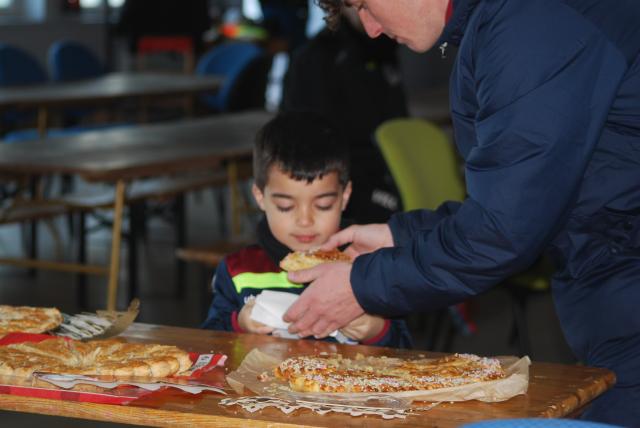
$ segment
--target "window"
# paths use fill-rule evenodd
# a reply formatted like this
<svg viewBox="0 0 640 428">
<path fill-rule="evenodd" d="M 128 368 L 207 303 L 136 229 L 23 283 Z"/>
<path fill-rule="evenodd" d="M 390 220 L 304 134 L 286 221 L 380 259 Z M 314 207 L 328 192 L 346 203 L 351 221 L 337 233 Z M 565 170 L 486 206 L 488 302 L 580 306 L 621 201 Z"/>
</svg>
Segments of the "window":
<svg viewBox="0 0 640 428">
<path fill-rule="evenodd" d="M 103 5 L 103 0 L 81 0 L 79 1 L 81 9 L 94 9 Z M 109 7 L 114 8 L 118 8 L 122 6 L 125 0 L 107 0 Z"/>
<path fill-rule="evenodd" d="M 12 0 L 0 0 L 0 14 L 7 14 L 13 12 L 15 8 L 15 2 Z"/>
</svg>

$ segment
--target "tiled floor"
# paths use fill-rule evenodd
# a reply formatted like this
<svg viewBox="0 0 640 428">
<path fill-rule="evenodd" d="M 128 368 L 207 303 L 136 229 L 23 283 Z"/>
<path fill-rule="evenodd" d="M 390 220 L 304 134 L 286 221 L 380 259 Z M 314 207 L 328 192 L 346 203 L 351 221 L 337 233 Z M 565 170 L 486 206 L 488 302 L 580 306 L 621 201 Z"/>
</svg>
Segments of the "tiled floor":
<svg viewBox="0 0 640 428">
<path fill-rule="evenodd" d="M 203 309 L 208 303 L 202 301 L 203 291 L 208 286 L 209 274 L 199 266 L 188 266 L 185 282 L 187 292 L 184 299 L 176 299 L 175 294 L 177 283 L 175 275 L 173 231 L 171 226 L 162 220 L 155 218 L 149 221 L 148 237 L 140 249 L 139 258 L 141 310 L 138 321 L 150 323 L 195 327 L 202 321 Z M 79 309 L 76 300 L 76 281 L 72 274 L 40 271 L 33 276 L 21 269 L 0 265 L 0 302 L 4 304 L 55 306 L 68 313 L 76 313 Z M 467 336 L 455 334 L 450 351 L 475 353 L 487 355 L 517 354 L 517 346 L 509 343 L 512 321 L 510 301 L 505 290 L 497 289 L 475 299 L 471 304 L 472 316 L 478 327 L 477 333 Z M 574 361 L 560 332 L 551 297 L 546 293 L 530 298 L 527 317 L 529 322 L 533 359 L 541 361 L 569 363 Z M 190 244 L 205 244 L 219 238 L 220 227 L 213 191 L 204 191 L 188 196 L 188 235 Z M 0 423 L 3 427 L 20 426 L 24 427 L 111 426 L 115 425 L 0 411 Z M 21 255 L 20 228 L 12 225 L 0 227 L 0 254 Z M 91 235 L 89 247 L 90 261 L 94 263 L 105 263 L 110 240 L 108 231 L 103 229 Z M 89 300 L 91 309 L 103 307 L 106 288 L 105 278 L 95 277 L 89 281 Z M 419 314 L 410 318 L 410 324 L 415 337 L 416 348 L 425 349 L 426 327 Z M 43 255 L 56 257 L 56 248 L 48 230 L 43 226 L 40 231 L 40 248 Z M 126 283 L 126 250 L 123 245 L 119 307 L 123 308 L 127 305 L 124 298 Z M 65 220 L 60 220 L 55 223 L 63 238 L 62 253 L 71 254 Z"/>
</svg>

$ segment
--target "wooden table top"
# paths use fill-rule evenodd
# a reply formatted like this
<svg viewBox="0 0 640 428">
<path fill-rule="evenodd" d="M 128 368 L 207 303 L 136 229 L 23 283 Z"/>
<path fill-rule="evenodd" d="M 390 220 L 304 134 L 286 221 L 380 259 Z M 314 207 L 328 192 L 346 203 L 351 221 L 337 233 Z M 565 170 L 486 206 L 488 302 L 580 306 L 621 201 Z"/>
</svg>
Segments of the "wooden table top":
<svg viewBox="0 0 640 428">
<path fill-rule="evenodd" d="M 256 133 L 273 115 L 265 112 L 246 112 L 214 116 L 207 118 L 128 127 L 88 132 L 68 137 L 61 137 L 15 144 L 0 144 L 0 174 L 54 174 L 58 173 L 77 174 L 90 181 L 113 181 L 121 179 L 133 179 L 145 176 L 163 174 L 213 166 L 225 159 L 250 157 Z"/>
<path fill-rule="evenodd" d="M 541 417 L 561 417 L 574 414 L 594 398 L 612 386 L 615 378 L 613 373 L 604 369 L 567 365 L 534 362 L 530 369 L 530 384 L 528 393 L 500 403 L 485 403 L 474 401 L 455 403 L 444 403 L 428 411 L 409 416 L 405 419 L 384 420 L 376 417 L 355 417 L 332 414 L 320 416 L 303 409 L 287 415 L 274 408 L 251 414 L 238 407 L 223 407 L 218 404 L 222 396 L 208 392 L 193 396 L 184 392 L 164 391 L 144 397 L 126 406 L 121 406 L 61 401 L 5 395 L 0 395 L 0 409 L 142 425 L 163 426 L 215 426 L 219 427 L 266 426 L 272 427 L 285 426 L 354 427 L 366 426 L 381 427 L 399 426 L 454 427 L 473 421 L 500 418 Z M 276 356 L 338 352 L 352 356 L 359 352 L 365 355 L 386 355 L 408 357 L 417 357 L 425 352 L 375 347 L 342 345 L 318 341 L 281 339 L 263 335 L 240 334 L 144 324 L 134 324 L 120 336 L 129 341 L 177 345 L 186 350 L 199 353 L 210 352 L 224 353 L 229 356 L 223 372 L 237 368 L 246 354 L 255 348 Z M 215 378 L 222 378 L 223 370 L 218 369 L 208 374 Z M 229 389 L 230 397 L 236 395 Z"/>
<path fill-rule="evenodd" d="M 218 76 L 204 76 L 141 72 L 139 73 L 111 73 L 95 78 L 63 83 L 53 83 L 5 88 L 0 88 L 0 107 L 22 108 L 92 103 L 129 98 L 178 95 L 191 93 L 217 90 L 222 82 L 222 78 Z"/>
</svg>

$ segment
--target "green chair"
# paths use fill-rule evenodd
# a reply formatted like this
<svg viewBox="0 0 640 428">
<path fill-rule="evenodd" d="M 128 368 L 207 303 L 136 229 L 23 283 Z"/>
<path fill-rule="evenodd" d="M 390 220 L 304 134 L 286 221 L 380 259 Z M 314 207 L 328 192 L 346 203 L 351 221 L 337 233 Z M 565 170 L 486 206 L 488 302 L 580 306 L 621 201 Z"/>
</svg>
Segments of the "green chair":
<svg viewBox="0 0 640 428">
<path fill-rule="evenodd" d="M 461 176 L 456 153 L 446 134 L 438 127 L 424 120 L 415 118 L 402 118 L 387 121 L 380 125 L 375 133 L 375 138 L 399 190 L 405 211 L 423 208 L 435 209 L 445 201 L 463 201 L 466 194 L 465 186 Z M 520 354 L 531 356 L 531 351 L 526 314 L 527 299 L 531 294 L 549 290 L 549 280 L 550 272 L 544 260 L 539 260 L 534 267 L 505 281 L 512 301 L 514 321 L 510 342 L 518 341 Z M 431 348 L 436 343 L 440 322 L 436 321 L 437 329 L 432 328 L 428 344 Z M 447 351 L 452 339 L 451 335 L 447 335 L 445 346 L 440 350 Z M 447 312 L 440 312 L 435 316 L 440 320 Z M 449 314 L 454 315 L 459 311 L 453 311 L 449 308 Z"/>
<path fill-rule="evenodd" d="M 448 138 L 439 127 L 423 120 L 406 118 L 390 120 L 379 126 L 375 133 L 375 138 L 399 190 L 405 211 L 423 208 L 435 209 L 445 201 L 462 201 L 465 196 L 465 187 L 459 171 L 455 152 Z"/>
</svg>

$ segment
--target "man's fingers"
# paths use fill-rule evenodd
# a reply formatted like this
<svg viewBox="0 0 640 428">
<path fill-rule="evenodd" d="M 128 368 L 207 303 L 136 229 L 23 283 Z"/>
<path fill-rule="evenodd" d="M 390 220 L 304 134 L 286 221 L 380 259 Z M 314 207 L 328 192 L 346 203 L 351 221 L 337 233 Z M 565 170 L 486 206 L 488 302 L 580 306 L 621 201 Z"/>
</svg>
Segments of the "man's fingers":
<svg viewBox="0 0 640 428">
<path fill-rule="evenodd" d="M 324 270 L 324 265 L 320 265 L 309 269 L 300 270 L 298 271 L 288 272 L 288 279 L 295 283 L 309 283 L 313 281 L 321 275 Z"/>
<path fill-rule="evenodd" d="M 353 238 L 355 233 L 355 228 L 358 226 L 350 226 L 333 235 L 328 239 L 326 243 L 321 246 L 319 249 L 327 251 L 343 245 L 349 243 L 353 242 Z"/>
<path fill-rule="evenodd" d="M 299 319 L 289 326 L 288 331 L 291 333 L 298 333 L 300 336 L 305 337 L 313 334 L 311 328 L 318 318 L 316 313 L 311 309 L 309 309 L 304 311 L 304 312 Z"/>
<path fill-rule="evenodd" d="M 320 319 L 312 326 L 311 330 L 313 334 L 316 339 L 320 339 L 325 337 L 329 334 L 325 334 L 326 331 L 329 325 L 329 322 L 324 319 Z"/>
<path fill-rule="evenodd" d="M 307 312 L 308 306 L 307 299 L 305 298 L 303 293 L 298 300 L 293 303 L 288 309 L 283 316 L 283 319 L 285 322 L 294 323 L 299 320 L 304 313 Z"/>
</svg>

